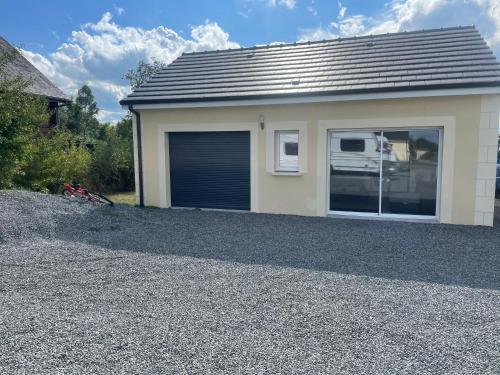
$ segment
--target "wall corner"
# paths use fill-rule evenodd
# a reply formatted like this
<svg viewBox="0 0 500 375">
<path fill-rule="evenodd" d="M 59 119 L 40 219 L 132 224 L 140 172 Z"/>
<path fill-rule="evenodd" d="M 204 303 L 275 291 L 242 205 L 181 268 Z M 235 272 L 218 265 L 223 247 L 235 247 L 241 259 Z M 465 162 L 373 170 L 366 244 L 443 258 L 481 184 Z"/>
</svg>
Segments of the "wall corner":
<svg viewBox="0 0 500 375">
<path fill-rule="evenodd" d="M 484 95 L 481 99 L 481 107 L 479 133 L 479 141 L 477 159 L 477 168 L 476 187 L 475 206 L 474 225 L 480 225 L 493 226 L 494 217 L 495 195 L 496 168 L 498 145 L 498 133 L 500 118 L 500 95 Z"/>
</svg>

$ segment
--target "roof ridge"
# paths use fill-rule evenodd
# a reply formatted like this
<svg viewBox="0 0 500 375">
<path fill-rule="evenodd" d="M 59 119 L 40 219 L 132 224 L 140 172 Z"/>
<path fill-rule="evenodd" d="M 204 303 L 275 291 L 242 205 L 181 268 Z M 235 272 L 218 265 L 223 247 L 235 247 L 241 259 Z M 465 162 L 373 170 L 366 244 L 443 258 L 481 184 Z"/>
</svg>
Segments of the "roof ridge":
<svg viewBox="0 0 500 375">
<path fill-rule="evenodd" d="M 186 55 L 193 56 L 191 55 L 211 54 L 223 52 L 234 51 L 256 50 L 263 49 L 276 48 L 294 46 L 309 45 L 333 42 L 338 41 L 343 41 L 360 40 L 384 36 L 408 35 L 415 34 L 455 30 L 471 29 L 476 30 L 475 25 L 464 26 L 460 25 L 458 26 L 445 27 L 439 28 L 425 29 L 409 31 L 403 31 L 388 33 L 373 34 L 357 36 L 325 39 L 313 41 L 295 42 L 284 43 L 276 44 L 256 45 L 249 47 L 233 48 L 205 51 L 183 52 L 182 55 Z"/>
</svg>

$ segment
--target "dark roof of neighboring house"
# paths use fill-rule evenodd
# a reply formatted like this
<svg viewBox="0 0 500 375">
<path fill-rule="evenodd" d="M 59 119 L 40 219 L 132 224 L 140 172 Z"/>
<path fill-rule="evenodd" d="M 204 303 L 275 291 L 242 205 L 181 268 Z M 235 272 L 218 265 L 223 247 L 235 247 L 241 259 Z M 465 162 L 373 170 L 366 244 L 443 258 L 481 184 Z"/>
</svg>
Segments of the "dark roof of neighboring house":
<svg viewBox="0 0 500 375">
<path fill-rule="evenodd" d="M 12 78 L 16 76 L 20 76 L 31 81 L 30 86 L 25 90 L 28 92 L 37 95 L 43 96 L 55 101 L 62 102 L 68 102 L 71 100 L 44 75 L 37 69 L 25 58 L 20 54 L 16 59 L 16 60 L 7 64 L 6 69 L 7 77 Z M 0 36 L 0 53 L 4 53 L 15 49 L 7 41 Z"/>
<path fill-rule="evenodd" d="M 190 102 L 245 99 L 261 99 L 281 97 L 293 97 L 411 90 L 416 89 L 436 89 L 466 87 L 500 86 L 500 67 L 490 48 L 475 28 L 471 26 L 376 35 L 320 41 L 256 47 L 207 52 L 185 53 L 119 103 L 124 104 Z"/>
</svg>

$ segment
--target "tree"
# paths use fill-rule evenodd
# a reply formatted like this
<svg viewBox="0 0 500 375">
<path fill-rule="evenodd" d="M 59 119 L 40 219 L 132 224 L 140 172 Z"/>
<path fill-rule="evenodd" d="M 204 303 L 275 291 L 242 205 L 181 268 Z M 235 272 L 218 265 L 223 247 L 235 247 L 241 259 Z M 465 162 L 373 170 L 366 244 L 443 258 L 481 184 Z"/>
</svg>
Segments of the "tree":
<svg viewBox="0 0 500 375">
<path fill-rule="evenodd" d="M 100 132 L 99 122 L 97 119 L 97 115 L 99 111 L 92 92 L 89 86 L 83 85 L 78 91 L 75 102 L 68 105 L 61 113 L 61 126 L 77 134 L 80 134 L 85 142 L 91 141 L 93 139 L 98 137 Z"/>
<path fill-rule="evenodd" d="M 81 121 L 80 125 L 83 136 L 85 138 L 88 131 L 97 128 L 99 123 L 96 117 L 99 110 L 95 101 L 95 99 L 89 86 L 83 85 L 78 91 L 77 96 L 74 103 L 81 107 Z"/>
<path fill-rule="evenodd" d="M 126 117 L 114 125 L 97 122 L 98 108 L 91 90 L 88 86 L 84 85 L 78 92 L 75 102 L 67 107 L 61 115 L 61 129 L 71 132 L 79 141 L 78 143 L 85 147 L 90 156 L 86 179 L 91 188 L 101 191 L 128 191 L 133 189 L 134 183 L 134 174 L 132 128 L 131 117 Z"/>
<path fill-rule="evenodd" d="M 13 179 L 16 173 L 18 164 L 23 155 L 25 149 L 39 133 L 40 125 L 49 120 L 49 115 L 46 99 L 25 93 L 25 89 L 30 85 L 30 81 L 19 76 L 11 77 L 7 75 L 7 66 L 19 57 L 19 53 L 16 49 L 5 53 L 0 54 L 0 188 L 8 188 L 13 186 Z"/>
<path fill-rule="evenodd" d="M 132 122 L 130 117 L 126 117 L 121 120 L 115 125 L 106 125 L 106 139 L 96 144 L 92 154 L 92 161 L 90 167 L 89 179 L 92 187 L 101 191 L 129 191 L 134 189 L 134 164 L 133 153 L 132 130 Z"/>
<path fill-rule="evenodd" d="M 60 117 L 59 121 L 61 127 L 78 134 L 80 132 L 81 124 L 80 126 L 81 121 L 82 113 L 80 106 L 73 102 L 62 108 L 61 107 L 59 115 Z"/>
<path fill-rule="evenodd" d="M 117 136 L 118 136 L 121 140 L 133 142 L 132 120 L 130 116 L 121 119 L 115 126 Z"/>
<path fill-rule="evenodd" d="M 136 68 L 128 70 L 124 77 L 124 78 L 128 80 L 132 88 L 135 89 L 141 86 L 145 83 L 155 74 L 159 72 L 163 69 L 167 67 L 167 64 L 162 62 L 158 60 L 153 60 L 152 63 L 146 63 L 145 61 L 141 60 Z"/>
</svg>

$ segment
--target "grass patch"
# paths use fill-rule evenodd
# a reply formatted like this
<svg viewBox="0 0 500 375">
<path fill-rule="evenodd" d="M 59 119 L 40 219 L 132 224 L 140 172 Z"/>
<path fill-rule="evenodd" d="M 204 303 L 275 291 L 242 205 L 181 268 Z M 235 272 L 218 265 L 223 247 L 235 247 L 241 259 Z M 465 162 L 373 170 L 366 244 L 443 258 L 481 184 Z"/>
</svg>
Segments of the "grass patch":
<svg viewBox="0 0 500 375">
<path fill-rule="evenodd" d="M 105 195 L 115 203 L 122 203 L 132 205 L 136 205 L 135 192 L 131 191 L 133 192 L 115 193 Z"/>
</svg>

